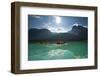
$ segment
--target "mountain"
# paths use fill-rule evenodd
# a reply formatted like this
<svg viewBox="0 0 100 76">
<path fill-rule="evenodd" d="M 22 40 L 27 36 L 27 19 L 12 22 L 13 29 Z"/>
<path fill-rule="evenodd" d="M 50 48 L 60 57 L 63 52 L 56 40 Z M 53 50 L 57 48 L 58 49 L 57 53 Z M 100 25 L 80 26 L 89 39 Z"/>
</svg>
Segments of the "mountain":
<svg viewBox="0 0 100 76">
<path fill-rule="evenodd" d="M 74 39 L 76 36 L 78 39 L 82 39 L 86 40 L 88 35 L 88 31 L 87 28 L 86 28 L 82 26 L 73 26 L 71 31 L 67 32 L 73 35 L 75 35 Z"/>
<path fill-rule="evenodd" d="M 44 40 L 50 38 L 52 34 L 48 29 L 39 29 L 33 28 L 29 30 L 28 33 L 29 40 Z"/>
<path fill-rule="evenodd" d="M 71 40 L 87 40 L 87 33 L 88 31 L 86 30 L 88 29 L 82 26 L 73 26 L 71 30 L 67 32 L 63 33 L 53 33 L 51 32 L 47 29 L 43 29 L 31 28 L 28 32 L 28 39 L 30 42 L 33 41 L 47 41 L 45 40 L 50 41 L 57 41 L 59 39 L 63 40 L 65 42 Z"/>
</svg>

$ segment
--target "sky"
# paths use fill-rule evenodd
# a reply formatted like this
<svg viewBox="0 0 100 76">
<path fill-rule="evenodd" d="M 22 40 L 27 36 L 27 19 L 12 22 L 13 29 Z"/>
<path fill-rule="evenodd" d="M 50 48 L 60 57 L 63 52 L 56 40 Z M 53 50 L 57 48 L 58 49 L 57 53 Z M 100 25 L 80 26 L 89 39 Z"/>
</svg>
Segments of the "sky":
<svg viewBox="0 0 100 76">
<path fill-rule="evenodd" d="M 51 31 L 52 32 L 67 32 L 71 30 L 73 26 L 77 26 L 80 25 L 87 28 L 88 26 L 88 17 L 82 17 L 68 16 L 56 16 L 50 15 L 52 16 L 48 15 L 47 16 L 45 15 L 28 15 L 28 29 L 34 28 L 43 29 L 47 29 Z"/>
</svg>

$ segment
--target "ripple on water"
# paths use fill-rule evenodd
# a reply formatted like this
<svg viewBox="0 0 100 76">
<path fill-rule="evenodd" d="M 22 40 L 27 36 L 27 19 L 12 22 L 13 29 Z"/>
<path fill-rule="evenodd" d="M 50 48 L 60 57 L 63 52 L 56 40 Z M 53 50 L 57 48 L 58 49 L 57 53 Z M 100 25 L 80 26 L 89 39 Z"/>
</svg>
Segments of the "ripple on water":
<svg viewBox="0 0 100 76">
<path fill-rule="evenodd" d="M 50 50 L 48 53 L 48 57 L 51 59 L 68 59 L 75 58 L 75 56 L 72 52 L 68 50 L 58 49 L 53 49 L 55 50 Z"/>
</svg>

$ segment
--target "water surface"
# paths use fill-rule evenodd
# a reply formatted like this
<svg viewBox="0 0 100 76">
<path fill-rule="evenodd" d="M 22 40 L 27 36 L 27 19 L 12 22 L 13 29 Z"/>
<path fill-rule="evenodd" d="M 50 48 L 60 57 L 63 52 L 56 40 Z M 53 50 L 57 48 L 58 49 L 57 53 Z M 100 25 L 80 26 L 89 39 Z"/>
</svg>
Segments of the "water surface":
<svg viewBox="0 0 100 76">
<path fill-rule="evenodd" d="M 69 42 L 62 44 L 48 43 L 41 44 L 39 43 L 29 43 L 28 46 L 28 58 L 29 62 L 31 60 L 48 60 L 63 59 L 81 59 L 89 57 L 87 56 L 88 54 L 87 45 L 87 41 L 69 41 Z"/>
</svg>

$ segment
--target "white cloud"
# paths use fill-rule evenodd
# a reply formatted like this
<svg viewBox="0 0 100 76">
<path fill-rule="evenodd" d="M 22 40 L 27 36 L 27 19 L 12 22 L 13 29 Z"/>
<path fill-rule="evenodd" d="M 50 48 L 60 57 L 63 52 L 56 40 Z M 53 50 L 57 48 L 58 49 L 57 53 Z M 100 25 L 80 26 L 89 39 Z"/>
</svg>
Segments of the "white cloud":
<svg viewBox="0 0 100 76">
<path fill-rule="evenodd" d="M 62 33 L 67 32 L 71 29 L 66 29 L 68 28 L 64 29 L 66 28 L 62 27 L 62 25 L 56 26 L 58 25 L 52 25 L 52 23 L 48 22 L 50 23 L 43 23 L 43 24 L 42 28 L 45 28 L 51 31 L 51 32 Z"/>
<path fill-rule="evenodd" d="M 38 16 L 32 16 L 32 17 L 40 19 L 42 17 Z"/>
<path fill-rule="evenodd" d="M 54 26 L 50 25 L 52 26 L 48 25 L 47 28 L 49 30 L 52 32 L 57 32 L 58 33 L 63 32 L 61 33 L 66 32 L 69 30 L 65 30 L 64 27 L 60 26 L 59 25 L 59 29 L 57 25 Z"/>
<path fill-rule="evenodd" d="M 86 28 L 88 27 L 86 26 L 82 26 Z"/>
</svg>

